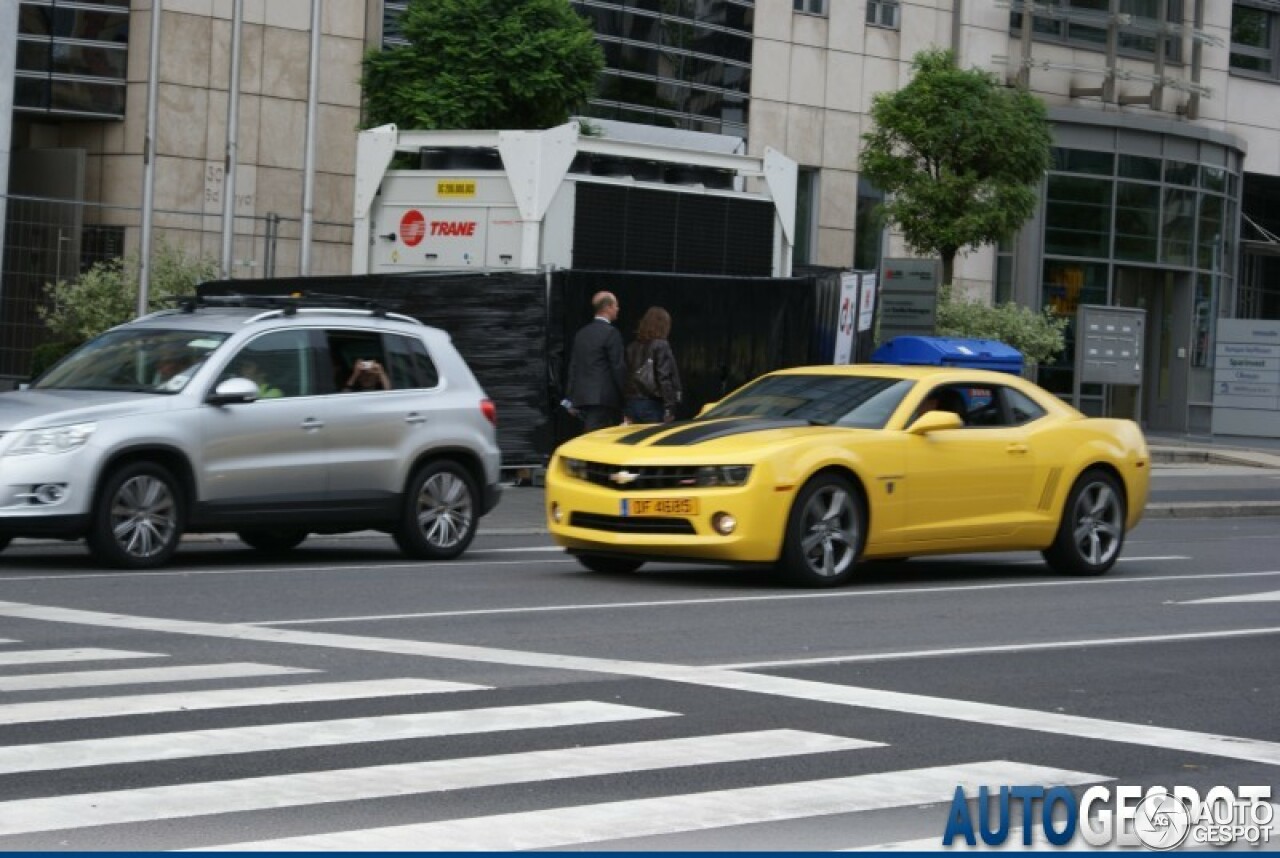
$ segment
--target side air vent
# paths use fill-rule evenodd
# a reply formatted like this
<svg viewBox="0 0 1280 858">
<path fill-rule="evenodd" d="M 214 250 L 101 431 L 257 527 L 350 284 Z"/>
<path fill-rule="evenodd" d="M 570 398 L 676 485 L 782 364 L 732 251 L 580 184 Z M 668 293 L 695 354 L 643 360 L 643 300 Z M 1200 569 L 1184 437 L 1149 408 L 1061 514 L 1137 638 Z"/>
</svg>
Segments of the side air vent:
<svg viewBox="0 0 1280 858">
<path fill-rule="evenodd" d="M 1040 500 L 1038 508 L 1043 511 L 1049 511 L 1061 477 L 1062 468 L 1053 468 L 1049 473 Z"/>
</svg>

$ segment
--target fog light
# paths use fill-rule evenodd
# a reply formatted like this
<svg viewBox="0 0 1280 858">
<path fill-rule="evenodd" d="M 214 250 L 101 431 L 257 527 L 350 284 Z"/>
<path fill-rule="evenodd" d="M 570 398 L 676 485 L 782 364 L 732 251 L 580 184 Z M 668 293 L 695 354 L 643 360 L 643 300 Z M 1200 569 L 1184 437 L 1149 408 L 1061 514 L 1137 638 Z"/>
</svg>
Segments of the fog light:
<svg viewBox="0 0 1280 858">
<path fill-rule="evenodd" d="M 55 504 L 60 502 L 64 499 L 66 494 L 65 485 L 61 484 L 44 484 L 35 487 L 32 494 L 37 502 L 43 504 Z"/>
<path fill-rule="evenodd" d="M 558 502 L 552 502 L 550 506 L 550 513 L 553 521 L 558 524 L 562 522 L 563 518 L 563 512 Z"/>
<path fill-rule="evenodd" d="M 717 512 L 712 516 L 711 523 L 714 530 L 721 535 L 730 535 L 736 530 L 737 524 L 736 518 L 731 514 L 723 512 Z"/>
</svg>

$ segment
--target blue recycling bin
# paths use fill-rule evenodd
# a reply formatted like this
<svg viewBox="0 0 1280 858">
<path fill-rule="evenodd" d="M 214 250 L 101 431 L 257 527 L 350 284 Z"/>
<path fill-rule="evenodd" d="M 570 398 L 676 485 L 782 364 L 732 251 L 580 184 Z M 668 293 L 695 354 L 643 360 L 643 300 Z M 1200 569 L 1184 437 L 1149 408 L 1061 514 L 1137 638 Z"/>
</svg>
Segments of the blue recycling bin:
<svg viewBox="0 0 1280 858">
<path fill-rule="evenodd" d="M 1023 368 L 1023 356 L 1021 352 L 999 341 L 945 337 L 899 336 L 879 346 L 872 355 L 872 362 L 885 364 L 938 366 L 992 370 L 1021 375 Z"/>
</svg>

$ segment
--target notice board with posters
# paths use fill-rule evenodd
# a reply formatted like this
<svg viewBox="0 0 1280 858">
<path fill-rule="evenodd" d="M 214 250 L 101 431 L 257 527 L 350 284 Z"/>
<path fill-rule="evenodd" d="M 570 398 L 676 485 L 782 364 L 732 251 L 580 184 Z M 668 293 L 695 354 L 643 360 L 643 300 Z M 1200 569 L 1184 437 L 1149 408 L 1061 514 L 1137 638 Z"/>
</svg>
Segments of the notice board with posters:
<svg viewBox="0 0 1280 858">
<path fill-rule="evenodd" d="M 1212 433 L 1217 434 L 1280 437 L 1280 320 L 1219 319 L 1218 324 L 1214 360 Z"/>
</svg>

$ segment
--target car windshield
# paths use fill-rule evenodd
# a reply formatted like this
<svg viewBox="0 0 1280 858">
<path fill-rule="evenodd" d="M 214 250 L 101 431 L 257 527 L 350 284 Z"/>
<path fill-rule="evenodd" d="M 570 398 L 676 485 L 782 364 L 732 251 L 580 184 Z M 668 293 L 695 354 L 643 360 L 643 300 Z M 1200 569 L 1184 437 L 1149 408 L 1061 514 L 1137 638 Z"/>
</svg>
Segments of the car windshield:
<svg viewBox="0 0 1280 858">
<path fill-rule="evenodd" d="M 724 399 L 703 415 L 701 419 L 741 416 L 802 419 L 814 424 L 877 429 L 882 428 L 914 383 L 908 380 L 850 375 L 786 374 L 764 377 Z"/>
<path fill-rule="evenodd" d="M 32 384 L 32 389 L 51 390 L 89 390 L 143 392 L 171 394 L 181 391 L 208 357 L 229 335 L 225 333 L 201 331 L 127 328 L 109 331 L 90 341 L 64 358 Z"/>
</svg>

